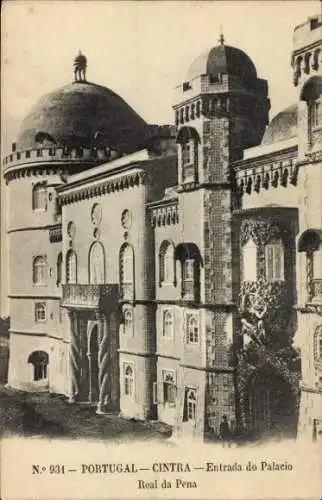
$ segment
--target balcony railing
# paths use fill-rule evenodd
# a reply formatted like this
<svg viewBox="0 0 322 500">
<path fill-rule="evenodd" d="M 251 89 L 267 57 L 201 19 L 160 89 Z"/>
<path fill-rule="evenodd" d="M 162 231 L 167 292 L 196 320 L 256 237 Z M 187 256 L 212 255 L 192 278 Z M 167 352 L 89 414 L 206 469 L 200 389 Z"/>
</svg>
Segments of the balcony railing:
<svg viewBox="0 0 322 500">
<path fill-rule="evenodd" d="M 108 299 L 108 297 L 114 300 L 116 299 L 118 291 L 118 286 L 113 284 L 90 285 L 76 284 L 67 284 L 62 286 L 63 297 L 62 304 L 64 307 L 81 308 L 99 308 L 102 303 L 103 299 Z"/>
<path fill-rule="evenodd" d="M 62 227 L 61 223 L 59 223 L 57 224 L 52 226 L 49 230 L 49 239 L 51 243 L 55 242 L 59 242 L 62 241 Z"/>
<path fill-rule="evenodd" d="M 312 282 L 312 301 L 322 303 L 322 279 L 313 279 Z"/>
</svg>

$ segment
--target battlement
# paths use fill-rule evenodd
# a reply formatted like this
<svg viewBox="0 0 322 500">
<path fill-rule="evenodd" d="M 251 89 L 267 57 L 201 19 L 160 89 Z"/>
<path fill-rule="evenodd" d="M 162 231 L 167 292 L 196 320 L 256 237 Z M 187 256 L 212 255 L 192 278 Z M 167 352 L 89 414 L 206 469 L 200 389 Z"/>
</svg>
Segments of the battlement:
<svg viewBox="0 0 322 500">
<path fill-rule="evenodd" d="M 293 44 L 293 48 L 294 52 L 302 49 L 309 45 L 313 44 L 321 40 L 322 30 L 322 15 L 317 15 L 309 18 L 303 23 L 294 28 Z"/>
<path fill-rule="evenodd" d="M 253 96 L 254 92 L 267 94 L 268 90 L 267 80 L 258 78 L 255 86 L 246 86 L 240 82 L 240 79 L 234 76 L 222 74 L 215 78 L 208 75 L 202 75 L 175 87 L 175 104 L 172 108 L 177 109 L 182 103 L 186 103 L 188 102 L 201 94 L 224 94 L 230 91 L 239 92 L 248 94 Z"/>
<path fill-rule="evenodd" d="M 13 152 L 5 157 L 3 161 L 5 175 L 11 170 L 17 167 L 28 164 L 57 163 L 72 163 L 74 162 L 78 164 L 87 163 L 107 162 L 113 160 L 122 156 L 122 154 L 107 148 L 103 149 L 89 148 L 74 148 L 52 147 L 48 147 L 44 148 L 39 148 L 31 150 Z"/>
</svg>

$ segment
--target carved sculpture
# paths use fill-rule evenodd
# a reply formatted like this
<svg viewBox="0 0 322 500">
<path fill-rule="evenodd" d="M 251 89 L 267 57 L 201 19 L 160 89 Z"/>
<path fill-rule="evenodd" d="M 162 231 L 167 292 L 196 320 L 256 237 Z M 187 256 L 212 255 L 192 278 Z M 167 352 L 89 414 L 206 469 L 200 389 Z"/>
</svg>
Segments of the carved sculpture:
<svg viewBox="0 0 322 500">
<path fill-rule="evenodd" d="M 264 318 L 267 312 L 267 305 L 261 296 L 257 293 L 256 288 L 254 292 L 245 292 L 241 298 L 240 309 L 242 328 L 242 333 L 247 335 L 255 342 L 260 345 L 261 345 L 266 335 L 266 330 Z"/>
<path fill-rule="evenodd" d="M 79 52 L 75 59 L 74 60 L 74 73 L 75 81 L 86 81 L 86 80 L 87 58 L 79 51 Z"/>
</svg>

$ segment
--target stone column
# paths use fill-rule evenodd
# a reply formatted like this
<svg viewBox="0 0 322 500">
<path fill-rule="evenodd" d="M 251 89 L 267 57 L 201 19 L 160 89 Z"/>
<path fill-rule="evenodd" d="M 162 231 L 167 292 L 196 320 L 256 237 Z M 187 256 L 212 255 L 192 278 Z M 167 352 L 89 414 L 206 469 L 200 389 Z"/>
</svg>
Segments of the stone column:
<svg viewBox="0 0 322 500">
<path fill-rule="evenodd" d="M 110 397 L 110 385 L 109 362 L 109 344 L 108 342 L 109 338 L 109 334 L 107 322 L 107 318 L 100 314 L 98 316 L 98 330 L 99 348 L 98 352 L 99 374 L 99 400 L 97 408 L 97 414 L 106 413 L 106 405 Z"/>
<path fill-rule="evenodd" d="M 69 398 L 69 402 L 75 402 L 77 399 L 80 391 L 79 378 L 81 359 L 80 345 L 80 341 L 77 329 L 77 317 L 75 311 L 69 311 L 70 325 L 70 356 L 71 378 L 71 390 Z"/>
</svg>

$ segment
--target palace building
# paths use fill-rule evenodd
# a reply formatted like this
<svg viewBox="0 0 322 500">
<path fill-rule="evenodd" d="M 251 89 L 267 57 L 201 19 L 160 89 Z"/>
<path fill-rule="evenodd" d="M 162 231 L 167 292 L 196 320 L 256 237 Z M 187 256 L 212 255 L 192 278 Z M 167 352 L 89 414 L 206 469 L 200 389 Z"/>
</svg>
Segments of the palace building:
<svg viewBox="0 0 322 500">
<path fill-rule="evenodd" d="M 87 402 L 96 406 L 98 413 L 115 412 L 132 419 L 157 419 L 173 426 L 174 434 L 200 439 L 217 434 L 224 414 L 235 433 L 261 435 L 269 432 L 322 440 L 322 17 L 315 16 L 295 28 L 291 61 L 298 98 L 294 105 L 278 113 L 269 124 L 269 89 L 267 81 L 258 77 L 254 62 L 241 50 L 227 45 L 224 40 L 193 61 L 184 80 L 176 89 L 173 126 L 148 125 L 116 92 L 86 80 L 86 58 L 80 53 L 75 60 L 75 81 L 41 98 L 23 121 L 19 135 L 2 167 L 8 196 L 7 227 L 9 250 L 10 355 L 8 385 L 26 391 L 49 391 L 66 395 L 72 403 Z"/>
</svg>

